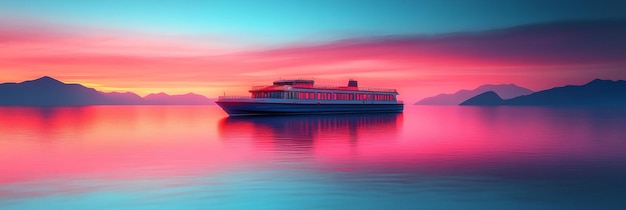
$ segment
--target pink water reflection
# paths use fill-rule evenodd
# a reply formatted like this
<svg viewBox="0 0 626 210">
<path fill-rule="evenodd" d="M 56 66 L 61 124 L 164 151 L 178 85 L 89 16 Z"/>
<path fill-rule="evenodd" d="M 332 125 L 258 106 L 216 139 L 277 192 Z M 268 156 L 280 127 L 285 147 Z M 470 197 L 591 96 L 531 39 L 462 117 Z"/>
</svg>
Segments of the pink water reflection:
<svg viewBox="0 0 626 210">
<path fill-rule="evenodd" d="M 310 116 L 262 117 L 224 119 L 219 123 L 221 137 L 226 141 L 233 138 L 244 139 L 259 150 L 288 151 L 297 151 L 310 155 L 312 161 L 318 162 L 330 170 L 354 170 L 380 167 L 395 170 L 412 170 L 417 167 L 426 172 L 469 170 L 503 170 L 514 166 L 558 169 L 570 165 L 579 164 L 583 169 L 586 165 L 603 164 L 614 164 L 618 166 L 626 155 L 624 151 L 626 144 L 622 139 L 626 132 L 620 127 L 626 120 L 624 110 L 603 110 L 527 107 L 496 107 L 416 106 L 410 107 L 402 114 Z"/>
<path fill-rule="evenodd" d="M 626 122 L 624 111 L 509 107 L 489 108 L 447 106 L 410 106 L 401 114 L 281 116 L 273 117 L 228 118 L 217 106 L 95 106 L 42 108 L 0 107 L 0 183 L 61 178 L 134 178 L 219 173 L 241 166 L 286 161 L 301 166 L 323 171 L 350 171 L 383 168 L 388 171 L 417 170 L 423 173 L 455 173 L 462 171 L 504 170 L 514 166 L 556 168 L 573 165 L 623 164 L 626 132 L 622 127 Z"/>
<path fill-rule="evenodd" d="M 169 107 L 157 106 L 96 106 L 88 107 L 22 108 L 18 107 L 0 107 L 0 164 L 2 168 L 1 182 L 23 181 L 53 178 L 94 178 L 101 177 L 110 178 L 163 176 L 182 175 L 220 169 L 249 158 L 249 147 L 225 148 L 216 137 L 216 121 L 207 119 L 224 116 L 219 110 L 201 106 L 173 106 Z"/>
</svg>

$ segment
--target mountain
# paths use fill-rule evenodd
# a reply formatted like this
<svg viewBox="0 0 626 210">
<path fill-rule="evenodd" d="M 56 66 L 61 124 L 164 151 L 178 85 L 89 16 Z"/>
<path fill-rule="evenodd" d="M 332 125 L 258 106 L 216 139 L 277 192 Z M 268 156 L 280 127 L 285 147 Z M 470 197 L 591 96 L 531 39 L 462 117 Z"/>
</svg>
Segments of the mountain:
<svg viewBox="0 0 626 210">
<path fill-rule="evenodd" d="M 503 101 L 503 100 L 498 94 L 493 91 L 487 91 L 471 98 L 461 103 L 460 105 L 475 105 L 490 106 L 494 106 L 501 105 Z"/>
<path fill-rule="evenodd" d="M 67 84 L 48 76 L 45 76 L 38 79 L 26 81 L 19 83 L 6 83 L 0 84 L 0 105 L 9 106 L 73 106 L 96 105 L 141 105 L 145 104 L 156 105 L 186 105 L 213 104 L 211 100 L 203 96 L 191 93 L 183 95 L 152 94 L 144 98 L 134 93 L 130 92 L 121 93 L 117 92 L 108 93 L 100 92 L 92 88 L 89 88 L 79 84 Z"/>
<path fill-rule="evenodd" d="M 99 105 L 138 105 L 145 104 L 145 99 L 140 96 L 134 93 L 130 92 L 125 92 L 121 93 L 119 92 L 103 93 L 101 92 L 102 99 L 101 97 Z"/>
<path fill-rule="evenodd" d="M 541 91 L 528 95 L 521 96 L 506 100 L 502 100 L 499 104 L 496 100 L 486 99 L 482 95 L 479 99 L 477 96 L 462 103 L 462 105 L 477 105 L 482 106 L 491 105 L 530 106 L 568 106 L 591 107 L 626 107 L 626 81 L 621 80 L 615 81 L 597 79 L 583 85 L 570 85 L 562 87 L 558 87 Z"/>
<path fill-rule="evenodd" d="M 213 101 L 201 95 L 190 93 L 182 95 L 169 95 L 165 93 L 160 93 L 156 94 L 150 94 L 144 97 L 147 104 L 167 104 L 174 105 L 172 104 L 181 105 L 195 105 L 212 104 Z"/>
<path fill-rule="evenodd" d="M 460 90 L 453 94 L 440 94 L 432 97 L 428 97 L 421 100 L 415 103 L 415 105 L 458 105 L 468 99 L 488 91 L 493 91 L 503 98 L 508 99 L 523 95 L 527 95 L 533 93 L 533 91 L 526 88 L 520 87 L 514 84 L 509 84 L 493 85 L 487 84 L 489 85 L 483 85 L 475 89 L 471 90 Z"/>
<path fill-rule="evenodd" d="M 88 88 L 78 84 L 66 84 L 47 76 L 45 76 L 35 80 L 25 81 L 21 83 L 8 83 L 0 84 L 0 105 L 23 105 L 46 106 L 74 105 L 89 105 L 101 103 L 102 99 L 101 93 L 92 88 Z"/>
</svg>

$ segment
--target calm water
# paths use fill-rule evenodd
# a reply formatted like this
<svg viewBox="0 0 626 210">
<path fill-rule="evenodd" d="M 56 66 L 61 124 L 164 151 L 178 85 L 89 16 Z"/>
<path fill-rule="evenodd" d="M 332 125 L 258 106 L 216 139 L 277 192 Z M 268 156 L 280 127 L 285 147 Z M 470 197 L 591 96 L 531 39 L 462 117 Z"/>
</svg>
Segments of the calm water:
<svg viewBox="0 0 626 210">
<path fill-rule="evenodd" d="M 46 108 L 0 107 L 0 209 L 241 209 L 559 209 L 626 209 L 626 111 L 601 109 L 562 109 L 509 107 L 489 108 L 446 106 L 407 106 L 403 114 L 339 115 L 229 118 L 216 106 L 110 106 Z"/>
</svg>

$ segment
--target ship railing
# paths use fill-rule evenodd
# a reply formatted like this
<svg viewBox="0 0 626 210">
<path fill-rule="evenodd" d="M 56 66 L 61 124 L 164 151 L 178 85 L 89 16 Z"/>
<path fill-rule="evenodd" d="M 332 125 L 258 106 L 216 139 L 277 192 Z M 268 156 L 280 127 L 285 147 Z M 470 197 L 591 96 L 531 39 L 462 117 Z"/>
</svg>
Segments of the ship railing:
<svg viewBox="0 0 626 210">
<path fill-rule="evenodd" d="M 253 97 L 250 96 L 219 96 L 218 99 L 249 99 Z"/>
<path fill-rule="evenodd" d="M 358 91 L 381 92 L 397 92 L 397 90 L 395 89 L 379 88 L 357 87 L 338 86 L 328 85 L 316 85 L 300 84 L 296 84 L 292 86 L 293 88 L 312 89 L 335 90 L 341 90 Z M 252 89 L 253 91 L 260 90 L 269 90 L 267 91 L 276 90 L 283 90 L 287 89 L 287 86 L 253 86 Z"/>
<path fill-rule="evenodd" d="M 251 90 L 258 90 L 270 87 L 274 87 L 272 86 L 252 86 Z"/>
<path fill-rule="evenodd" d="M 282 90 L 286 89 L 286 86 L 269 86 L 265 85 L 267 86 L 254 86 L 250 89 L 254 91 L 257 90 L 269 90 L 267 91 L 274 90 Z"/>
<path fill-rule="evenodd" d="M 397 92 L 396 89 L 378 88 L 358 87 L 339 86 L 333 85 L 294 85 L 295 88 L 311 88 L 318 89 L 339 90 L 346 90 L 359 91 L 380 92 Z"/>
</svg>

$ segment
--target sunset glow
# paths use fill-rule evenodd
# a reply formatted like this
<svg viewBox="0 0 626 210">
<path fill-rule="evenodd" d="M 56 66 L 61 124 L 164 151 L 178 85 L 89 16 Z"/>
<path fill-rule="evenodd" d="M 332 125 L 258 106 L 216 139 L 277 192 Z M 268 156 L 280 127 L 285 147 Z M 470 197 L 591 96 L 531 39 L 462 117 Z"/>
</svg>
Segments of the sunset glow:
<svg viewBox="0 0 626 210">
<path fill-rule="evenodd" d="M 377 33 L 341 35 L 313 35 L 312 28 L 294 27 L 290 29 L 278 23 L 261 28 L 254 18 L 243 15 L 237 19 L 218 19 L 227 14 L 217 13 L 212 16 L 193 9 L 194 5 L 182 4 L 155 7 L 155 11 L 181 12 L 190 9 L 188 15 L 175 16 L 161 27 L 149 27 L 163 20 L 150 13 L 139 12 L 132 9 L 142 4 L 131 5 L 110 21 L 104 21 L 100 14 L 128 3 L 114 1 L 101 6 L 102 10 L 88 16 L 83 12 L 65 13 L 70 8 L 94 9 L 87 5 L 63 3 L 45 8 L 6 2 L 1 4 L 0 34 L 0 82 L 19 82 L 47 75 L 68 83 L 78 83 L 107 92 L 134 92 L 142 96 L 158 92 L 177 94 L 192 92 L 212 97 L 224 94 L 243 95 L 253 85 L 263 85 L 280 78 L 313 78 L 321 84 L 342 84 L 351 78 L 360 80 L 363 86 L 397 88 L 404 99 L 411 102 L 427 96 L 464 89 L 471 89 L 483 84 L 512 83 L 535 90 L 570 84 L 582 84 L 596 78 L 609 79 L 625 79 L 626 55 L 626 22 L 610 13 L 579 14 L 574 10 L 557 17 L 547 17 L 533 21 L 510 21 L 506 23 L 483 21 L 483 25 L 469 23 L 465 26 L 452 25 L 435 27 L 421 22 L 414 22 L 424 27 L 407 30 L 385 26 L 385 19 L 379 26 L 356 22 L 352 25 L 336 25 L 318 26 L 321 31 L 328 30 L 324 27 L 369 28 Z M 356 18 L 365 15 L 360 13 L 348 14 L 326 13 L 335 18 Z M 246 35 L 241 25 L 224 26 L 238 21 L 251 23 Z M 206 18 L 210 26 L 202 27 L 197 18 Z M 362 7 L 367 11 L 377 4 L 363 3 Z M 308 22 L 309 14 L 294 15 Z M 296 5 L 286 4 L 279 7 L 286 9 Z M 321 11 L 329 9 L 321 6 L 329 2 L 320 2 Z M 590 15 L 596 19 L 578 20 Z M 123 17 L 127 17 L 130 22 L 118 21 Z M 218 5 L 230 12 L 228 5 Z M 395 21 L 400 26 L 408 21 Z M 207 2 L 206 8 L 217 6 Z M 507 10 L 508 6 L 503 4 L 500 9 Z M 258 8 L 261 13 L 269 8 Z M 145 27 L 134 27 L 143 22 Z M 572 5 L 583 8 L 587 5 Z"/>
<path fill-rule="evenodd" d="M 165 0 L 0 0 L 0 209 L 287 209 L 308 210 L 331 209 L 469 209 L 499 209 L 516 210 L 539 209 L 626 209 L 626 65 L 626 0 Z"/>
</svg>

